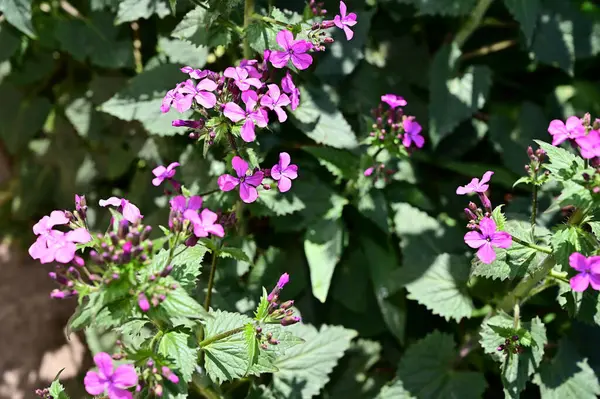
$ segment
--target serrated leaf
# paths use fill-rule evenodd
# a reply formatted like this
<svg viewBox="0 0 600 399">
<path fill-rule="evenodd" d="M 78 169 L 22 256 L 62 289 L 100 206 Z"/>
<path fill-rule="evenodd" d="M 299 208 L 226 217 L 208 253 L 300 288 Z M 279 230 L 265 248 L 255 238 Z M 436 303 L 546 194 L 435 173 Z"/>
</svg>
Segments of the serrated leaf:
<svg viewBox="0 0 600 399">
<path fill-rule="evenodd" d="M 187 13 L 171 33 L 172 38 L 184 39 L 197 46 L 205 46 L 209 48 L 215 47 L 219 45 L 227 46 L 231 40 L 231 33 L 225 25 L 218 24 L 214 25 L 215 20 L 219 16 L 219 12 L 207 13 L 204 7 L 198 6 Z"/>
<path fill-rule="evenodd" d="M 276 361 L 275 366 L 279 369 L 273 375 L 273 389 L 284 397 L 289 397 L 292 393 L 303 399 L 309 399 L 318 394 L 327 383 L 331 372 L 350 345 L 350 341 L 357 335 L 355 331 L 336 326 L 322 325 L 319 331 L 313 326 L 301 324 L 297 324 L 289 327 L 291 333 L 305 340 L 304 344 L 290 348 L 285 355 Z"/>
<path fill-rule="evenodd" d="M 540 0 L 504 0 L 504 3 L 513 16 L 519 23 L 522 31 L 526 39 L 527 44 L 530 45 L 532 41 L 534 31 L 538 20 L 538 16 L 541 8 L 541 4 Z"/>
<path fill-rule="evenodd" d="M 170 291 L 165 300 L 161 303 L 160 307 L 166 312 L 169 317 L 181 317 L 191 319 L 209 320 L 210 316 L 206 310 L 184 290 L 180 286 L 174 290 Z"/>
<path fill-rule="evenodd" d="M 185 382 L 190 382 L 196 366 L 197 358 L 197 349 L 193 345 L 194 341 L 190 335 L 186 333 L 178 331 L 170 331 L 163 335 L 158 346 L 158 353 L 167 357 L 173 361 L 173 366 L 183 378 Z"/>
<path fill-rule="evenodd" d="M 570 316 L 585 323 L 600 325 L 600 296 L 598 291 L 588 290 L 581 292 L 574 292 L 568 283 L 560 282 L 559 285 L 559 291 L 557 299 L 561 306 L 567 310 Z"/>
<path fill-rule="evenodd" d="M 223 247 L 225 248 L 221 248 L 218 252 L 218 256 L 222 258 L 232 258 L 239 261 L 247 262 L 251 262 L 251 260 L 241 248 L 229 247 Z"/>
<path fill-rule="evenodd" d="M 565 339 L 562 339 L 558 346 L 558 352 L 551 361 L 545 361 L 541 364 L 538 372 L 532 381 L 539 386 L 541 391 L 541 397 L 545 399 L 561 399 L 570 397 L 580 399 L 590 399 L 597 398 L 600 394 L 600 385 L 597 377 L 593 369 L 589 366 L 587 358 L 583 358 L 577 351 L 573 344 Z"/>
<path fill-rule="evenodd" d="M 395 380 L 391 385 L 383 387 L 375 399 L 414 399 L 415 397 L 413 396 L 405 389 L 401 380 Z"/>
<path fill-rule="evenodd" d="M 0 3 L 0 10 L 8 22 L 27 35 L 35 39 L 36 36 L 33 30 L 33 26 L 31 22 L 32 12 L 31 8 L 32 4 L 32 0 L 2 0 Z"/>
<path fill-rule="evenodd" d="M 170 14 L 169 6 L 165 0 L 124 0 L 120 2 L 115 23 L 120 24 L 127 22 L 136 21 L 140 19 L 147 19 L 155 14 L 161 19 Z"/>
<path fill-rule="evenodd" d="M 564 149 L 550 145 L 551 144 L 538 140 L 534 140 L 546 153 L 551 163 L 542 164 L 544 168 L 550 171 L 550 172 L 554 178 L 560 181 L 566 181 L 579 174 L 584 170 L 584 163 L 583 159 L 575 155 Z"/>
<path fill-rule="evenodd" d="M 336 266 L 340 259 L 343 248 L 343 237 L 344 227 L 341 220 L 332 220 L 324 219 L 321 222 L 309 227 L 304 237 L 304 249 L 309 267 L 313 294 L 322 304 L 326 301 L 333 274 Z"/>
<path fill-rule="evenodd" d="M 192 247 L 181 244 L 176 247 L 173 252 L 173 257 L 170 263 L 173 267 L 170 276 L 174 278 L 180 285 L 185 290 L 189 293 L 195 288 L 197 279 L 200 274 L 203 259 L 208 249 L 200 243 Z M 140 272 L 140 278 L 146 279 L 153 274 L 159 274 L 168 266 L 167 261 L 169 257 L 169 250 L 165 249 L 161 249 L 152 259 L 152 263 Z"/>
<path fill-rule="evenodd" d="M 573 75 L 574 61 L 574 55 L 568 39 L 562 31 L 560 22 L 556 16 L 548 12 L 541 13 L 536 34 L 531 47 L 536 59 L 542 63 L 557 67 L 563 70 L 570 75 Z"/>
<path fill-rule="evenodd" d="M 253 366 L 258 363 L 259 347 L 259 342 L 256 336 L 256 330 L 253 324 L 246 324 L 244 332 L 244 337 L 246 341 L 247 353 L 248 365 L 245 374 L 247 375 L 250 371 Z"/>
<path fill-rule="evenodd" d="M 594 242 L 595 240 L 591 234 L 584 231 L 576 226 L 568 225 L 560 225 L 551 238 L 550 242 L 553 249 L 553 252 L 556 264 L 560 266 L 562 271 L 568 272 L 572 270 L 569 264 L 569 257 L 572 253 L 577 252 L 585 254 L 591 253 L 594 249 Z"/>
<path fill-rule="evenodd" d="M 285 193 L 281 193 L 277 190 L 273 189 L 274 190 L 263 191 L 259 197 L 257 202 L 255 202 L 256 205 L 251 205 L 255 210 L 254 214 L 257 216 L 272 216 L 270 215 L 281 216 L 288 215 L 302 210 L 306 208 L 305 204 L 293 190 Z"/>
<path fill-rule="evenodd" d="M 600 240 L 600 222 L 596 221 L 590 221 L 592 222 L 588 222 L 588 224 L 590 227 L 595 237 Z"/>
<path fill-rule="evenodd" d="M 433 313 L 441 316 L 448 320 L 452 319 L 459 321 L 463 318 L 470 318 L 472 312 L 474 308 L 473 302 L 466 291 L 466 286 L 469 276 L 470 267 L 466 259 L 462 256 L 446 254 L 441 254 L 435 260 L 431 266 L 425 271 L 421 277 L 409 283 L 406 287 L 409 293 L 408 298 L 415 300 L 430 309 Z"/>
<path fill-rule="evenodd" d="M 452 335 L 435 331 L 408 348 L 401 360 L 398 367 L 397 376 L 406 391 L 420 399 L 443 399 L 451 397 L 470 399 L 481 398 L 487 385 L 483 374 L 476 372 L 452 370 L 452 366 L 458 355 L 455 343 Z"/>
<path fill-rule="evenodd" d="M 128 347 L 130 347 L 135 350 L 139 350 L 145 341 L 149 339 L 153 336 L 152 331 L 147 326 L 151 321 L 144 319 L 132 319 L 121 325 L 116 327 L 122 338 L 123 343 Z"/>
<path fill-rule="evenodd" d="M 64 386 L 59 381 L 57 375 L 57 377 L 51 384 L 49 388 L 49 393 L 53 399 L 69 399 L 69 396 L 66 394 Z"/>
<path fill-rule="evenodd" d="M 301 148 L 305 151 L 313 155 L 318 161 L 322 165 L 335 176 L 340 178 L 351 179 L 355 178 L 359 169 L 359 158 L 353 152 L 327 147 L 311 147 L 308 146 Z"/>
<path fill-rule="evenodd" d="M 158 43 L 158 45 L 163 52 L 167 55 L 171 63 L 180 64 L 186 66 L 192 66 L 195 68 L 203 68 L 206 64 L 209 51 L 207 47 L 194 45 L 184 40 L 178 39 L 171 39 L 160 37 Z"/>
<path fill-rule="evenodd" d="M 259 303 L 255 312 L 255 320 L 259 321 L 265 318 L 268 314 L 268 308 L 269 304 L 267 291 L 263 286 L 262 288 L 262 294 Z"/>
<path fill-rule="evenodd" d="M 495 223 L 496 223 L 497 229 L 499 231 L 504 231 L 505 227 L 506 219 L 507 221 L 506 217 L 502 211 L 502 206 L 503 208 L 504 204 L 502 204 L 493 209 L 491 216 Z"/>
</svg>

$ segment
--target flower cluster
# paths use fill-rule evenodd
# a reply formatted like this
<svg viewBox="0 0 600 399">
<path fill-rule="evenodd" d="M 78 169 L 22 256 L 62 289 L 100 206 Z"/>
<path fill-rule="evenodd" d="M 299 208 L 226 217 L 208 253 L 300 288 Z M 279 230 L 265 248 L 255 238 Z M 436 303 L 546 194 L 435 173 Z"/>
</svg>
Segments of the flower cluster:
<svg viewBox="0 0 600 399">
<path fill-rule="evenodd" d="M 582 119 L 575 116 L 568 117 L 566 122 L 559 120 L 553 120 L 549 123 L 548 131 L 553 138 L 552 145 L 557 146 L 564 142 L 568 141 L 571 145 L 579 150 L 581 156 L 585 159 L 591 160 L 591 165 L 598 166 L 600 163 L 600 119 L 596 119 L 592 125 L 590 114 L 586 114 Z"/>
<path fill-rule="evenodd" d="M 497 347 L 497 351 L 502 352 L 506 355 L 511 354 L 519 354 L 524 351 L 523 347 L 519 342 L 519 335 L 514 335 L 510 338 L 506 338 L 504 344 L 502 344 Z"/>
<path fill-rule="evenodd" d="M 94 355 L 94 361 L 99 371 L 88 371 L 84 379 L 84 385 L 87 392 L 91 395 L 107 395 L 109 399 L 133 399 L 133 395 L 128 389 L 137 385 L 138 381 L 138 377 L 133 365 L 125 364 L 119 366 L 115 369 L 113 365 L 113 361 L 109 354 L 102 352 Z"/>
<path fill-rule="evenodd" d="M 496 222 L 491 218 L 492 206 L 490 201 L 486 194 L 489 188 L 489 182 L 494 172 L 488 170 L 481 179 L 473 178 L 470 183 L 464 186 L 459 186 L 455 192 L 459 195 L 477 193 L 485 209 L 485 212 L 470 201 L 469 207 L 464 209 L 469 221 L 467 227 L 471 230 L 465 234 L 464 239 L 465 243 L 471 248 L 478 249 L 477 256 L 483 263 L 490 264 L 496 259 L 496 255 L 494 247 L 507 249 L 512 245 L 512 238 L 509 233 L 497 230 Z"/>
<path fill-rule="evenodd" d="M 157 360 L 149 359 L 140 373 L 142 382 L 137 386 L 136 391 L 141 391 L 143 387 L 147 387 L 149 391 L 153 393 L 156 397 L 162 397 L 164 390 L 164 383 L 168 381 L 173 384 L 179 384 L 179 377 L 167 366 L 162 364 Z"/>
<path fill-rule="evenodd" d="M 597 291 L 600 290 L 600 256 L 595 256 L 587 257 L 577 252 L 570 254 L 569 263 L 574 270 L 578 272 L 575 276 L 571 278 L 569 282 L 572 289 L 577 292 L 583 292 L 591 285 L 592 289 Z"/>
</svg>

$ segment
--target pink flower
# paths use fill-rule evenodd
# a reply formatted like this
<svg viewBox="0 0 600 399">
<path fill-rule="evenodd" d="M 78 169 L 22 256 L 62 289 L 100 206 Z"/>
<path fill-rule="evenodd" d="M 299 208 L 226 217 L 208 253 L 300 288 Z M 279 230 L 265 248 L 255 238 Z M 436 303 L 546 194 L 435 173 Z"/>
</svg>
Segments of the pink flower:
<svg viewBox="0 0 600 399">
<path fill-rule="evenodd" d="M 91 241 L 91 236 L 85 228 L 79 228 L 66 233 L 59 231 L 53 230 L 44 235 L 40 235 L 36 241 L 31 245 L 28 252 L 33 259 L 38 259 L 44 264 L 54 262 L 54 261 L 65 264 L 71 262 L 74 258 L 77 249 L 75 243 L 86 243 Z"/>
<path fill-rule="evenodd" d="M 579 273 L 570 279 L 570 285 L 574 292 L 584 292 L 590 284 L 594 290 L 600 290 L 600 256 L 592 256 L 588 258 L 579 253 L 575 252 L 569 256 L 569 263 L 572 268 L 579 272 Z"/>
<path fill-rule="evenodd" d="M 367 177 L 371 176 L 372 175 L 374 171 L 374 167 L 370 167 L 366 169 L 363 173 L 364 176 Z"/>
<path fill-rule="evenodd" d="M 269 302 L 273 301 L 274 297 L 279 294 L 279 293 L 283 288 L 289 281 L 289 274 L 287 273 L 283 273 L 285 274 L 281 275 L 276 286 L 271 292 L 268 296 L 268 298 L 267 298 Z"/>
<path fill-rule="evenodd" d="M 595 130 L 591 130 L 588 134 L 577 138 L 575 140 L 580 150 L 581 156 L 586 159 L 594 158 L 600 156 L 600 133 Z"/>
<path fill-rule="evenodd" d="M 512 237 L 506 232 L 500 231 L 496 231 L 496 223 L 491 218 L 485 217 L 479 223 L 479 231 L 470 231 L 465 234 L 464 240 L 467 245 L 472 248 L 478 248 L 477 255 L 482 262 L 486 264 L 490 264 L 496 259 L 496 255 L 494 251 L 493 247 L 508 248 L 512 245 Z"/>
<path fill-rule="evenodd" d="M 165 179 L 168 180 L 174 177 L 176 172 L 175 168 L 181 165 L 177 162 L 173 162 L 166 167 L 162 165 L 160 165 L 153 169 L 152 172 L 155 177 L 152 181 L 153 186 L 159 186 Z"/>
<path fill-rule="evenodd" d="M 259 79 L 262 77 L 262 73 L 257 70 L 256 66 L 259 62 L 256 60 L 248 60 L 244 59 L 240 61 L 240 68 L 241 68 L 245 69 L 250 77 L 253 78 Z M 262 86 L 262 81 L 261 83 L 261 88 Z"/>
<path fill-rule="evenodd" d="M 249 77 L 249 73 L 247 69 L 240 67 L 229 67 L 225 69 L 223 76 L 233 79 L 235 84 L 242 91 L 250 90 L 250 86 L 254 86 L 256 89 L 260 89 L 263 85 L 261 81 L 257 78 Z"/>
<path fill-rule="evenodd" d="M 140 308 L 142 312 L 147 312 L 150 308 L 150 304 L 145 294 L 144 293 L 140 293 L 138 296 L 138 305 Z"/>
<path fill-rule="evenodd" d="M 168 368 L 169 367 L 163 366 L 161 370 L 162 371 L 162 375 L 174 384 L 178 384 L 179 383 L 179 379 L 177 375 L 172 372 L 173 371 Z"/>
<path fill-rule="evenodd" d="M 233 190 L 236 186 L 240 185 L 240 198 L 246 203 L 253 203 L 258 197 L 258 192 L 256 188 L 262 181 L 264 177 L 264 173 L 262 171 L 258 171 L 250 175 L 247 174 L 249 168 L 247 163 L 237 155 L 232 160 L 232 165 L 237 174 L 238 178 L 228 174 L 221 175 L 218 179 L 218 184 L 221 190 L 226 192 Z"/>
<path fill-rule="evenodd" d="M 291 60 L 293 65 L 300 70 L 306 69 L 311 65 L 313 60 L 311 55 L 306 53 L 312 48 L 312 44 L 304 40 L 294 40 L 291 32 L 287 30 L 282 30 L 276 35 L 276 40 L 279 45 L 285 51 L 272 51 L 269 59 L 272 65 L 276 68 L 283 68 Z"/>
<path fill-rule="evenodd" d="M 403 126 L 404 132 L 403 141 L 403 145 L 408 148 L 413 142 L 418 148 L 422 148 L 424 144 L 424 138 L 420 134 L 422 129 L 421 125 L 417 122 L 411 117 L 403 120 Z"/>
<path fill-rule="evenodd" d="M 214 223 L 218 220 L 217 214 L 207 209 L 203 209 L 199 215 L 197 210 L 188 209 L 184 212 L 183 216 L 192 223 L 194 234 L 198 238 L 206 237 L 210 234 L 220 237 L 224 237 L 224 230 L 222 225 Z"/>
<path fill-rule="evenodd" d="M 552 145 L 556 146 L 568 139 L 576 139 L 585 135 L 585 128 L 579 118 L 575 116 L 572 116 L 567 119 L 566 124 L 561 121 L 556 119 L 551 121 L 548 128 L 548 132 L 553 136 Z"/>
<path fill-rule="evenodd" d="M 347 12 L 347 8 L 344 2 L 340 0 L 340 15 L 336 15 L 334 18 L 334 25 L 343 30 L 346 36 L 347 40 L 351 40 L 353 38 L 354 32 L 349 28 L 357 24 L 357 17 L 355 13 L 346 14 Z"/>
<path fill-rule="evenodd" d="M 179 88 L 181 84 L 179 84 L 173 89 L 168 91 L 162 101 L 161 108 L 160 108 L 162 113 L 167 113 L 170 109 L 171 105 L 175 102 L 176 103 L 183 99 L 183 95 L 179 92 Z"/>
<path fill-rule="evenodd" d="M 279 122 L 284 122 L 287 120 L 287 116 L 286 112 L 281 108 L 290 104 L 290 98 L 286 94 L 282 94 L 279 88 L 276 84 L 268 84 L 268 93 L 263 96 L 260 103 L 262 107 L 263 106 L 269 109 L 274 110 L 278 117 Z"/>
<path fill-rule="evenodd" d="M 132 393 L 126 390 L 127 389 L 137 385 L 138 381 L 138 377 L 133 366 L 128 364 L 118 366 L 115 370 L 113 367 L 112 358 L 106 353 L 102 352 L 94 355 L 94 361 L 99 371 L 88 371 L 84 379 L 85 390 L 91 395 L 108 395 L 108 399 L 132 399 Z"/>
<path fill-rule="evenodd" d="M 281 87 L 286 94 L 287 92 L 290 96 L 291 105 L 291 109 L 294 110 L 299 106 L 300 98 L 300 91 L 295 85 L 288 70 L 281 82 Z"/>
<path fill-rule="evenodd" d="M 491 176 L 495 173 L 492 171 L 488 171 L 484 173 L 481 179 L 473 178 L 470 183 L 464 186 L 459 186 L 456 190 L 456 195 L 462 195 L 475 192 L 478 193 L 485 193 L 489 188 L 488 181 L 489 183 Z"/>
<path fill-rule="evenodd" d="M 403 97 L 395 95 L 396 94 L 387 94 L 382 96 L 381 97 L 381 101 L 385 102 L 386 103 L 393 109 L 403 106 L 407 105 L 407 103 L 404 99 Z"/>
<path fill-rule="evenodd" d="M 184 96 L 176 100 L 174 105 L 179 112 L 184 112 L 190 109 L 194 99 L 201 106 L 205 108 L 213 108 L 216 103 L 216 96 L 212 92 L 217 88 L 217 84 L 211 79 L 206 78 L 202 80 L 195 86 L 192 80 L 188 79 L 178 91 Z"/>
<path fill-rule="evenodd" d="M 190 66 L 186 66 L 182 68 L 181 67 L 181 72 L 186 73 L 192 78 L 195 79 L 201 79 L 207 76 L 208 76 L 209 72 L 208 70 L 204 70 L 196 69 Z"/>
<path fill-rule="evenodd" d="M 69 223 L 69 219 L 67 218 L 64 211 L 52 211 L 49 216 L 45 216 L 36 223 L 33 227 L 33 233 L 37 235 L 47 235 L 51 232 L 53 227 L 57 225 L 63 225 Z"/>
<path fill-rule="evenodd" d="M 271 169 L 271 176 L 274 180 L 278 181 L 278 188 L 280 192 L 286 192 L 290 189 L 292 184 L 291 180 L 296 179 L 298 175 L 297 172 L 298 168 L 295 164 L 290 165 L 290 156 L 287 152 L 283 152 L 279 154 L 279 163 L 275 165 Z"/>
<path fill-rule="evenodd" d="M 179 195 L 174 197 L 170 201 L 171 209 L 182 213 L 189 209 L 196 211 L 200 209 L 202 205 L 203 199 L 199 196 L 191 196 L 188 200 L 184 195 Z"/>
<path fill-rule="evenodd" d="M 246 109 L 245 111 L 238 105 L 232 101 L 224 105 L 223 113 L 227 118 L 236 123 L 243 120 L 244 122 L 241 129 L 241 136 L 244 141 L 249 142 L 254 141 L 256 137 L 255 130 L 255 124 L 260 127 L 266 127 L 268 122 L 268 117 L 265 110 L 261 108 L 255 109 L 258 97 L 255 91 L 246 91 L 242 93 L 242 99 L 245 103 Z"/>
<path fill-rule="evenodd" d="M 109 199 L 99 201 L 99 205 L 103 207 L 112 206 L 117 207 L 122 214 L 125 219 L 132 223 L 136 223 L 139 219 L 143 218 L 140 211 L 138 207 L 131 203 L 127 200 L 123 198 L 113 197 L 107 198 Z"/>
</svg>

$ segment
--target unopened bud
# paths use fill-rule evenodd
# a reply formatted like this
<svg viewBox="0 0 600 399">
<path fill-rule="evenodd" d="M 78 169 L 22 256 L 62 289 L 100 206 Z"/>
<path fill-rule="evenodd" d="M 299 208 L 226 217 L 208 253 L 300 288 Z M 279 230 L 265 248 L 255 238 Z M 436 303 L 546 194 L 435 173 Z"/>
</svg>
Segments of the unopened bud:
<svg viewBox="0 0 600 399">
<path fill-rule="evenodd" d="M 294 303 L 294 300 L 290 300 L 281 304 L 280 307 L 281 309 L 286 310 L 292 307 Z"/>
<path fill-rule="evenodd" d="M 281 325 L 284 326 L 289 326 L 297 323 L 302 320 L 301 319 L 301 318 L 297 316 L 287 316 L 281 320 Z"/>
</svg>

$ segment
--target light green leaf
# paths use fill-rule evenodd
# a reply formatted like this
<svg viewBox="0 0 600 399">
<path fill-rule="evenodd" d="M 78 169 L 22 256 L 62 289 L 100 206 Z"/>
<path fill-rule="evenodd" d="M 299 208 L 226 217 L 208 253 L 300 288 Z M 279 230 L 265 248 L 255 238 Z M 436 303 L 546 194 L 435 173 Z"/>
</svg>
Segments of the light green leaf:
<svg viewBox="0 0 600 399">
<path fill-rule="evenodd" d="M 438 256 L 431 266 L 417 279 L 409 283 L 406 287 L 409 293 L 408 298 L 415 300 L 430 309 L 433 313 L 441 316 L 448 320 L 453 319 L 458 322 L 463 318 L 470 318 L 474 307 L 472 300 L 466 291 L 466 284 L 468 280 L 470 268 L 465 257 L 456 255 L 451 255 L 446 253 Z"/>
<path fill-rule="evenodd" d="M 255 320 L 259 321 L 265 318 L 268 314 L 268 308 L 269 304 L 267 291 L 263 286 L 262 288 L 262 294 L 259 303 L 255 312 Z"/>
<path fill-rule="evenodd" d="M 250 323 L 245 326 L 244 335 L 246 343 L 248 364 L 245 374 L 248 374 L 253 366 L 258 363 L 259 347 L 259 342 L 256 336 L 256 330 L 253 324 Z"/>
<path fill-rule="evenodd" d="M 581 293 L 573 291 L 568 283 L 559 282 L 559 291 L 557 299 L 561 306 L 567 310 L 570 316 L 585 323 L 600 325 L 600 296 L 598 292 L 589 289 Z"/>
<path fill-rule="evenodd" d="M 502 206 L 503 208 L 504 204 L 502 204 L 493 209 L 491 216 L 495 223 L 496 223 L 497 229 L 497 230 L 502 231 L 506 230 L 505 229 L 506 217 L 502 211 Z"/>
<path fill-rule="evenodd" d="M 213 24 L 218 16 L 219 12 L 207 13 L 205 8 L 198 6 L 187 13 L 171 33 L 172 37 L 186 40 L 195 45 L 199 46 L 201 45 L 210 48 L 220 45 L 227 46 L 231 40 L 231 33 L 228 27 L 220 24 Z"/>
<path fill-rule="evenodd" d="M 415 397 L 410 394 L 404 387 L 402 381 L 397 379 L 390 385 L 383 387 L 375 399 L 415 399 Z"/>
<path fill-rule="evenodd" d="M 600 222 L 598 221 L 590 221 L 592 222 L 588 222 L 588 224 L 590 227 L 595 237 L 600 240 Z"/>
<path fill-rule="evenodd" d="M 191 381 L 193 373 L 195 369 L 197 360 L 197 350 L 193 345 L 194 340 L 189 334 L 178 331 L 171 331 L 164 334 L 161 339 L 158 348 L 158 353 L 170 358 L 173 362 L 174 368 L 179 371 L 185 382 Z"/>
<path fill-rule="evenodd" d="M 116 327 L 116 329 L 123 338 L 123 343 L 128 347 L 130 347 L 135 350 L 139 350 L 145 341 L 149 339 L 153 336 L 151 329 L 147 327 L 150 321 L 146 319 L 132 319 L 121 325 Z"/>
<path fill-rule="evenodd" d="M 551 144 L 538 140 L 534 140 L 546 153 L 550 161 L 550 163 L 543 164 L 544 168 L 550 171 L 553 177 L 558 180 L 561 181 L 569 180 L 574 176 L 580 173 L 584 168 L 584 163 L 583 159 L 562 148 L 553 146 Z"/>
<path fill-rule="evenodd" d="M 174 290 L 170 291 L 165 300 L 160 305 L 163 310 L 167 313 L 169 317 L 180 317 L 192 319 L 208 320 L 210 316 L 206 310 L 184 290 L 180 286 Z"/>
<path fill-rule="evenodd" d="M 304 248 L 310 271 L 311 282 L 313 294 L 317 299 L 323 303 L 326 301 L 335 267 L 340 259 L 343 248 L 343 237 L 344 227 L 341 219 L 333 220 L 325 219 L 309 228 L 306 233 L 304 239 Z"/>
<path fill-rule="evenodd" d="M 465 399 L 471 399 L 481 398 L 487 385 L 483 374 L 476 372 L 452 370 L 452 366 L 458 355 L 452 335 L 435 331 L 408 348 L 404 354 L 398 366 L 397 377 L 403 384 L 396 391 L 401 392 L 401 387 L 412 395 L 421 399 L 443 399 L 451 397 Z"/>
<path fill-rule="evenodd" d="M 208 249 L 200 243 L 192 247 L 188 247 L 182 244 L 178 245 L 173 252 L 173 258 L 169 264 L 174 267 L 170 274 L 181 286 L 185 290 L 189 293 L 194 289 L 202 266 L 202 261 Z M 141 271 L 140 275 L 144 279 L 153 274 L 159 274 L 164 270 L 167 265 L 167 261 L 169 257 L 169 250 L 161 249 L 154 257 L 151 264 Z"/>
<path fill-rule="evenodd" d="M 166 0 L 124 0 L 120 2 L 115 23 L 117 24 L 121 24 L 125 22 L 137 21 L 139 19 L 148 19 L 155 14 L 161 19 L 170 14 L 170 10 Z"/>
<path fill-rule="evenodd" d="M 350 341 L 357 335 L 355 331 L 336 326 L 322 325 L 320 331 L 309 325 L 297 324 L 289 327 L 291 333 L 305 340 L 304 344 L 290 348 L 285 354 L 274 363 L 278 369 L 273 376 L 273 387 L 282 397 L 289 397 L 293 392 L 295 396 L 304 399 L 309 399 L 318 394 L 329 380 L 329 375 L 350 345 Z"/>
<path fill-rule="evenodd" d="M 209 52 L 207 47 L 203 46 L 197 46 L 192 44 L 187 41 L 179 39 L 171 39 L 160 37 L 158 43 L 159 48 L 167 55 L 171 63 L 180 64 L 186 66 L 192 66 L 195 68 L 203 68 L 206 64 L 207 59 Z"/>
<path fill-rule="evenodd" d="M 583 358 L 577 351 L 573 344 L 564 338 L 559 344 L 557 353 L 551 361 L 545 361 L 541 364 L 538 372 L 532 381 L 539 386 L 541 391 L 541 397 L 545 399 L 562 399 L 566 398 L 589 399 L 597 398 L 600 394 L 600 385 L 597 377 L 593 369 L 589 366 L 587 358 Z"/>
<path fill-rule="evenodd" d="M 49 388 L 49 393 L 53 399 L 69 399 L 69 396 L 66 394 L 64 386 L 59 381 L 57 375 L 57 377 L 51 384 Z"/>
<path fill-rule="evenodd" d="M 251 260 L 241 248 L 229 247 L 223 247 L 225 248 L 221 248 L 218 252 L 218 256 L 222 258 L 231 258 L 235 259 L 239 261 L 247 262 L 251 262 Z"/>
<path fill-rule="evenodd" d="M 504 0 L 504 3 L 513 16 L 519 23 L 522 31 L 525 36 L 527 44 L 530 45 L 532 41 L 534 31 L 538 20 L 538 16 L 541 8 L 541 4 L 540 0 Z"/>
<path fill-rule="evenodd" d="M 174 16 L 176 14 L 176 10 L 177 0 L 169 0 L 170 10 L 171 8 L 171 12 Z"/>
<path fill-rule="evenodd" d="M 31 10 L 32 0 L 2 0 L 0 3 L 0 10 L 8 22 L 24 33 L 33 38 L 37 37 L 33 31 L 33 27 L 31 22 L 32 12 Z"/>
<path fill-rule="evenodd" d="M 484 66 L 469 66 L 460 77 L 455 76 L 458 59 L 462 53 L 455 43 L 448 45 L 444 45 L 436 54 L 433 61 L 430 84 L 431 101 L 429 109 L 429 122 L 430 136 L 434 145 L 438 144 L 441 139 L 453 131 L 460 123 L 468 118 L 485 105 L 491 85 L 491 70 Z"/>
<path fill-rule="evenodd" d="M 252 213 L 257 216 L 269 216 L 273 215 L 280 216 L 288 215 L 307 208 L 303 202 L 299 197 L 294 190 L 285 193 L 281 193 L 277 190 L 273 189 L 266 191 L 262 191 L 256 203 L 249 205 L 254 208 Z"/>
<path fill-rule="evenodd" d="M 328 147 L 312 147 L 306 146 L 301 148 L 315 157 L 321 165 L 325 167 L 330 173 L 337 177 L 348 179 L 352 179 L 356 177 L 359 170 L 359 159 L 355 154 L 350 151 L 337 149 Z"/>
<path fill-rule="evenodd" d="M 149 133 L 161 136 L 169 136 L 186 133 L 184 129 L 171 126 L 171 121 L 175 118 L 174 114 L 164 114 L 160 112 L 160 108 L 162 100 L 167 91 L 173 88 L 179 82 L 186 79 L 176 65 L 167 64 L 159 66 L 138 75 L 129 81 L 128 86 L 119 92 L 110 99 L 102 104 L 99 109 L 120 119 L 128 121 L 136 120 L 141 122 Z M 181 114 L 177 114 L 176 118 L 186 119 L 191 115 L 191 111 Z"/>
</svg>

